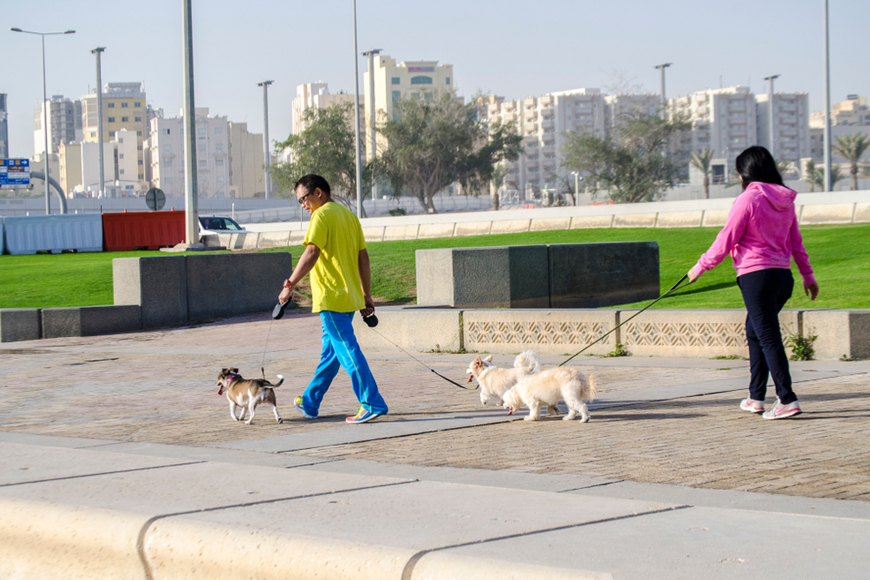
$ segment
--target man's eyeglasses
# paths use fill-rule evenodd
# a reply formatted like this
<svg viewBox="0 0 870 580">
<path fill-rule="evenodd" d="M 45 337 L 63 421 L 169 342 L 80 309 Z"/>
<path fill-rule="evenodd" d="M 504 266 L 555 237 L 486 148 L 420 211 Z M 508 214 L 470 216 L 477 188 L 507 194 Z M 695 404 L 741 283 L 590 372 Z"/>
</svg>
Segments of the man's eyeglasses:
<svg viewBox="0 0 870 580">
<path fill-rule="evenodd" d="M 316 192 L 316 188 L 315 190 L 309 192 L 297 199 L 298 202 L 301 206 L 306 198 Z"/>
</svg>

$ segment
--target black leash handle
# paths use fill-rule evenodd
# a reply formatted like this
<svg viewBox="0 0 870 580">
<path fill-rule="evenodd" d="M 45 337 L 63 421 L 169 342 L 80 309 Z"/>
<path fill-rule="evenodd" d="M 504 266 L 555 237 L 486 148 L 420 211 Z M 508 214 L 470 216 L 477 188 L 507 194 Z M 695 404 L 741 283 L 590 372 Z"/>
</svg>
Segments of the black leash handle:
<svg viewBox="0 0 870 580">
<path fill-rule="evenodd" d="M 602 340 L 609 335 L 628 322 L 674 291 L 682 288 L 692 283 L 682 284 L 688 278 L 688 274 L 686 274 L 675 284 L 667 291 L 630 317 L 579 351 L 558 365 L 561 367 L 574 358 Z"/>
</svg>

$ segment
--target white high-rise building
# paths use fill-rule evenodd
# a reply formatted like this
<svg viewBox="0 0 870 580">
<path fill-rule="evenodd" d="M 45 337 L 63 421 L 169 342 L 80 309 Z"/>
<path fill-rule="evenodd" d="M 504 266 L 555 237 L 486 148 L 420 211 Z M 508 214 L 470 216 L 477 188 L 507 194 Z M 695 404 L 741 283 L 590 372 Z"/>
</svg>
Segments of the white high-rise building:
<svg viewBox="0 0 870 580">
<path fill-rule="evenodd" d="M 309 125 L 304 121 L 304 112 L 310 108 L 318 109 L 350 103 L 351 107 L 355 99 L 355 95 L 342 93 L 330 95 L 327 82 L 318 81 L 297 86 L 297 96 L 292 102 L 292 126 L 293 134 L 298 135 Z M 363 105 L 361 101 L 361 112 Z"/>
<path fill-rule="evenodd" d="M 661 113 L 661 96 L 649 93 L 637 94 L 622 94 L 604 96 L 605 108 L 605 126 L 606 132 L 609 136 L 625 117 L 657 115 Z"/>
<path fill-rule="evenodd" d="M 195 111 L 195 117 L 198 198 L 229 198 L 229 136 L 227 116 L 209 116 L 209 109 L 197 107 Z M 151 171 L 151 185 L 160 189 L 169 197 L 185 197 L 185 168 L 183 114 L 177 117 L 167 119 L 157 115 L 151 119 L 148 143 Z"/>
<path fill-rule="evenodd" d="M 361 118 L 365 119 L 360 133 L 368 135 L 371 124 L 371 115 L 375 114 L 375 122 L 379 120 L 382 112 L 389 117 L 393 115 L 393 106 L 400 98 L 410 95 L 422 96 L 427 99 L 435 90 L 455 90 L 455 81 L 453 75 L 453 64 L 440 64 L 436 61 L 408 61 L 396 63 L 394 58 L 381 54 L 373 57 L 373 71 L 366 71 L 363 76 L 364 100 L 361 104 Z M 366 160 L 372 158 L 370 138 L 364 140 Z M 370 94 L 370 75 L 374 76 L 374 95 Z"/>
<path fill-rule="evenodd" d="M 800 159 L 811 157 L 810 121 L 808 93 L 777 93 L 773 95 L 774 111 L 773 142 L 771 142 L 770 127 L 770 94 L 755 95 L 757 122 L 757 143 L 767 148 L 778 161 L 790 161 L 799 167 Z"/>
<path fill-rule="evenodd" d="M 41 155 L 45 150 L 45 139 L 44 128 L 48 129 L 48 145 L 50 154 L 59 154 L 61 143 L 74 143 L 82 140 L 82 105 L 81 101 L 65 98 L 61 95 L 54 95 L 47 101 L 48 105 L 49 122 L 45 123 L 45 108 L 42 102 L 34 104 L 34 150 L 37 155 Z"/>
<path fill-rule="evenodd" d="M 735 159 L 742 151 L 758 142 L 756 110 L 754 97 L 749 88 L 740 86 L 718 89 L 710 89 L 668 100 L 670 115 L 680 115 L 691 123 L 691 129 L 686 135 L 679 147 L 679 158 L 682 166 L 688 168 L 690 152 L 699 152 L 705 148 L 713 150 L 714 183 L 725 180 L 733 167 Z"/>
<path fill-rule="evenodd" d="M 599 89 L 581 89 L 550 93 L 537 97 L 529 97 L 515 101 L 505 100 L 500 97 L 490 97 L 481 101 L 481 117 L 490 123 L 514 123 L 518 134 L 523 137 L 523 151 L 518 160 L 508 163 L 504 184 L 507 189 L 517 190 L 527 195 L 547 188 L 560 193 L 569 189 L 568 172 L 560 166 L 560 158 L 566 132 L 587 132 L 599 137 L 605 137 L 605 103 Z"/>
</svg>

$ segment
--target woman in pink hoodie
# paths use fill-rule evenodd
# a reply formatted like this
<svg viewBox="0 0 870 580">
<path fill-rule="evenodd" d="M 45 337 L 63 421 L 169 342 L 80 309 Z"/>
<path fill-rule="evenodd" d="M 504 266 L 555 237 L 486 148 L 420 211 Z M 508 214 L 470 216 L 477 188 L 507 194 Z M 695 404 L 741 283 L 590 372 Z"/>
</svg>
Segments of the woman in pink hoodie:
<svg viewBox="0 0 870 580">
<path fill-rule="evenodd" d="M 747 309 L 746 334 L 749 347 L 751 375 L 748 398 L 740 402 L 740 408 L 753 413 L 762 413 L 765 420 L 791 417 L 801 413 L 797 397 L 793 391 L 788 362 L 780 331 L 778 314 L 792 294 L 794 282 L 790 269 L 792 256 L 802 277 L 805 294 L 815 300 L 819 291 L 798 227 L 794 206 L 796 192 L 784 186 L 775 162 L 768 150 L 754 145 L 742 152 L 736 159 L 735 168 L 741 178 L 744 191 L 735 200 L 725 225 L 710 248 L 687 274 L 692 283 L 705 272 L 717 266 L 730 252 L 737 274 L 737 280 Z M 764 404 L 768 375 L 772 376 L 776 389 L 777 401 L 771 410 L 765 412 Z"/>
</svg>

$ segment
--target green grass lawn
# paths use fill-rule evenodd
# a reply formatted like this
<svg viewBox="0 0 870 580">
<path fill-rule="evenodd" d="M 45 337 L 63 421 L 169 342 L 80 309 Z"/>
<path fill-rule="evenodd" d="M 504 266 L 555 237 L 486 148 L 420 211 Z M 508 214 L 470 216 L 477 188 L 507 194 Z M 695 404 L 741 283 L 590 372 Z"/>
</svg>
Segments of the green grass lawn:
<svg viewBox="0 0 870 580">
<path fill-rule="evenodd" d="M 373 273 L 373 295 L 388 303 L 413 303 L 415 299 L 415 249 L 459 247 L 633 241 L 654 241 L 659 244 L 661 290 L 665 291 L 681 278 L 715 239 L 718 228 L 686 228 L 664 229 L 632 228 L 546 231 L 502 235 L 382 242 L 369 244 Z M 166 255 L 164 252 L 93 253 L 0 257 L 0 308 L 17 308 L 79 306 L 112 304 L 112 259 L 122 257 Z M 806 226 L 802 228 L 805 243 L 821 289 L 819 297 L 814 303 L 804 296 L 799 276 L 795 270 L 796 290 L 786 308 L 870 308 L 870 224 L 834 226 Z M 659 302 L 653 308 L 743 308 L 731 261 L 728 257 L 719 267 L 705 274 L 694 284 Z M 301 245 L 266 251 L 290 251 L 295 259 L 303 252 Z M 628 306 L 643 306 L 645 302 Z"/>
</svg>

